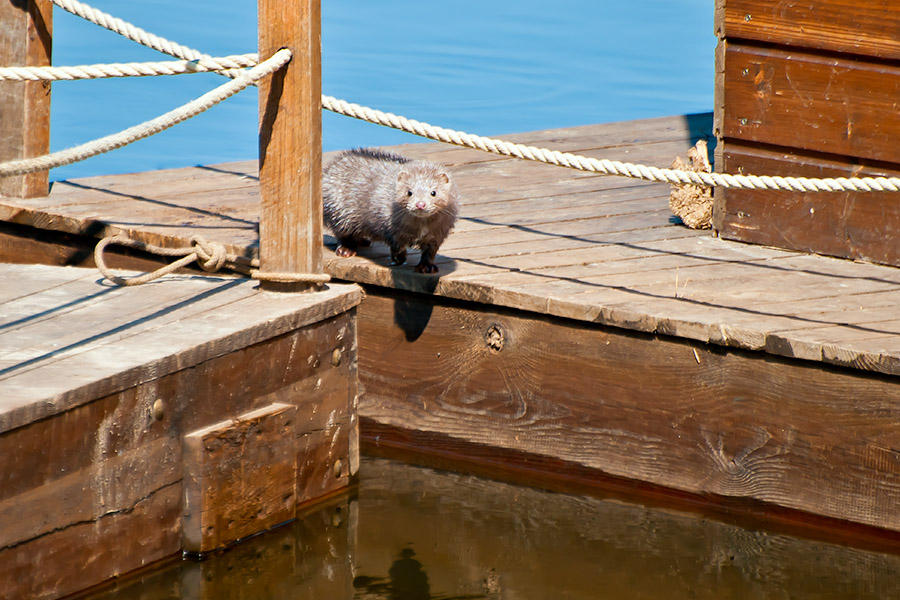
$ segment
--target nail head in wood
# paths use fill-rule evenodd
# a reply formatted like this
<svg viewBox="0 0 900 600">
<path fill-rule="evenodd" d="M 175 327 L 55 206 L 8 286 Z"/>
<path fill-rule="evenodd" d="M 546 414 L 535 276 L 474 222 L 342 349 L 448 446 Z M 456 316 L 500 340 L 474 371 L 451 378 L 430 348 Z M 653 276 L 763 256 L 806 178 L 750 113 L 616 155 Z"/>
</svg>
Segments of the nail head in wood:
<svg viewBox="0 0 900 600">
<path fill-rule="evenodd" d="M 158 399 L 153 403 L 151 411 L 153 417 L 157 422 L 163 419 L 165 415 L 165 404 L 162 399 Z"/>
</svg>

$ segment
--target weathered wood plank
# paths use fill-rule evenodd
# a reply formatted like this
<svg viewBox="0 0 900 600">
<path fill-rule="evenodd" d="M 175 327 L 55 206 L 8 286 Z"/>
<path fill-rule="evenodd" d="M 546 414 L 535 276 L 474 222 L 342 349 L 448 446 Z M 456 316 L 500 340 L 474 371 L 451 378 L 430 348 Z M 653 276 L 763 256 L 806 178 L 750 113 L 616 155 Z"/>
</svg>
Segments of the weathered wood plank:
<svg viewBox="0 0 900 600">
<path fill-rule="evenodd" d="M 722 137 L 881 161 L 900 163 L 900 148 L 896 142 L 900 135 L 900 119 L 896 118 L 900 93 L 900 65 L 849 58 L 826 57 L 797 51 L 743 45 L 725 40 L 724 45 L 724 83 L 716 103 L 723 108 L 717 127 Z"/>
<path fill-rule="evenodd" d="M 29 331 L 34 331 L 33 354 L 6 356 L 14 362 L 3 367 L 0 379 L 3 398 L 0 402 L 0 432 L 8 430 L 135 384 L 288 331 L 349 310 L 361 300 L 359 289 L 337 284 L 322 293 L 292 299 L 278 294 L 262 294 L 253 290 L 253 282 L 237 280 L 210 280 L 203 277 L 180 281 L 169 279 L 161 286 L 138 288 L 107 288 L 96 286 L 98 300 L 84 302 L 81 287 L 68 294 L 64 285 L 46 297 L 48 313 L 45 318 L 19 322 L 14 317 L 5 324 L 26 325 L 16 333 L 19 339 L 27 339 Z M 136 303 L 156 287 L 164 291 L 155 311 L 136 318 L 110 315 L 103 308 L 108 299 L 133 297 Z M 60 269 L 46 267 L 9 265 L 3 268 L 8 277 L 32 269 L 43 273 L 52 282 Z M 78 315 L 95 328 L 78 331 L 76 322 L 62 315 L 54 326 L 53 313 L 71 307 L 79 310 Z M 66 346 L 49 350 L 61 327 L 69 327 L 72 338 Z M 85 318 L 85 311 L 95 311 L 96 318 Z M 124 346 L 113 341 L 126 338 L 129 343 Z M 78 367 L 86 362 L 92 365 L 91 370 Z M 39 301 L 33 294 L 28 301 L 34 303 Z M 90 285 L 90 281 L 81 281 L 80 285 Z"/>
<path fill-rule="evenodd" d="M 297 422 L 297 409 L 294 405 L 276 403 L 200 429 L 184 435 L 184 493 L 183 548 L 188 552 L 203 553 L 211 551 L 294 518 L 296 514 L 297 451 L 295 445 Z"/>
<path fill-rule="evenodd" d="M 393 427 L 441 433 L 470 442 L 558 457 L 620 477 L 637 479 L 693 493 L 749 498 L 790 508 L 894 530 L 900 529 L 897 499 L 900 492 L 900 467 L 890 457 L 899 440 L 896 426 L 899 388 L 891 381 L 800 363 L 769 359 L 667 339 L 654 340 L 609 329 L 549 318 L 525 318 L 498 310 L 464 308 L 412 297 L 370 295 L 361 310 L 360 333 L 361 415 Z M 398 377 L 396 365 L 403 365 L 403 375 Z M 382 360 L 389 348 L 392 361 Z"/>
<path fill-rule="evenodd" d="M 748 39 L 779 45 L 786 45 L 871 56 L 895 60 L 900 59 L 900 8 L 896 3 L 883 0 L 809 0 L 772 3 L 764 0 L 718 0 L 717 5 L 717 32 L 720 37 Z"/>
<path fill-rule="evenodd" d="M 321 77 L 320 0 L 258 0 L 259 54 L 267 58 L 284 46 L 293 52 L 290 63 L 259 83 L 260 134 L 259 138 L 260 218 L 260 273 L 322 273 L 321 134 Z M 262 280 L 263 289 L 284 290 L 286 284 Z M 311 289 L 316 285 L 295 283 L 291 289 Z"/>
<path fill-rule="evenodd" d="M 806 194 L 793 192 L 729 190 L 716 190 L 713 224 L 719 235 L 725 238 L 900 266 L 900 206 L 891 192 L 854 193 L 848 192 Z M 728 172 L 760 173 L 817 177 L 900 176 L 900 165 L 895 167 L 866 165 L 855 161 L 806 155 L 799 151 L 784 149 L 778 151 L 727 140 L 717 148 L 717 163 Z"/>
<path fill-rule="evenodd" d="M 40 156 L 49 152 L 50 130 L 50 95 L 51 85 L 49 81 L 24 82 L 2 81 L 0 85 L 0 162 Z M 0 66 L 47 66 L 51 64 L 52 37 L 52 4 L 50 0 L 20 0 L 0 3 Z M 0 196 L 23 197 L 46 196 L 48 192 L 48 171 L 0 178 Z"/>
<path fill-rule="evenodd" d="M 0 547 L 4 560 L 0 572 L 12 597 L 44 598 L 64 595 L 178 552 L 182 544 L 183 480 L 182 434 L 275 402 L 290 405 L 298 434 L 291 445 L 294 463 L 325 456 L 332 458 L 321 472 L 305 473 L 302 480 L 295 469 L 297 491 L 304 494 L 345 485 L 358 466 L 358 449 L 347 427 L 320 446 L 306 442 L 306 437 L 328 430 L 328 422 L 355 423 L 349 412 L 356 408 L 356 319 L 350 311 L 198 363 L 185 359 L 178 369 L 123 390 L 36 420 L 0 434 L 0 454 L 19 457 L 16 467 L 5 470 L 0 488 Z M 84 560 L 67 561 L 59 557 L 77 547 Z M 32 567 L 52 560 L 57 566 L 50 575 Z M 345 466 L 340 478 L 332 475 L 336 459 Z M 335 349 L 341 350 L 341 361 L 333 361 Z M 123 546 L 121 536 L 136 541 Z M 316 496 L 297 497 L 305 502 Z"/>
</svg>

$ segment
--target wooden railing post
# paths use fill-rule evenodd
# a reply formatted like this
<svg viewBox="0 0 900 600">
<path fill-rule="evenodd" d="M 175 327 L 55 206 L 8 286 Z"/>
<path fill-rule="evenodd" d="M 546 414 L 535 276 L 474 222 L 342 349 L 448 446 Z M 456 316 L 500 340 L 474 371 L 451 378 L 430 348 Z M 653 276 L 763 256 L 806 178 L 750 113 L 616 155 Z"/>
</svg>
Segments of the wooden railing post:
<svg viewBox="0 0 900 600">
<path fill-rule="evenodd" d="M 289 64 L 259 84 L 260 125 L 259 138 L 260 190 L 260 269 L 261 273 L 284 272 L 317 273 L 322 272 L 321 141 L 321 87 L 320 0 L 258 0 L 259 57 L 265 59 L 284 46 L 294 54 Z M 262 281 L 263 289 L 304 289 L 310 285 L 281 284 Z"/>
<path fill-rule="evenodd" d="M 50 82 L 18 82 L 2 81 L 0 85 L 0 162 L 38 156 L 49 152 Z M 51 59 L 52 35 L 52 0 L 0 0 L 0 66 L 49 66 Z M 0 196 L 17 197 L 29 197 L 46 196 L 48 192 L 48 171 L 25 175 L 0 178 Z"/>
</svg>

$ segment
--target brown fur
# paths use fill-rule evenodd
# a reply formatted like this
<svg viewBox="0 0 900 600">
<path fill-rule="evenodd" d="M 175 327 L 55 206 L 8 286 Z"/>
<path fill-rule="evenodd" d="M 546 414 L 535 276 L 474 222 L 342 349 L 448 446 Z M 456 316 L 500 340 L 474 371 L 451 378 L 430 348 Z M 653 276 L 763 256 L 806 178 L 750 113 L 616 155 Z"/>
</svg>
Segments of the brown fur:
<svg viewBox="0 0 900 600">
<path fill-rule="evenodd" d="M 426 161 L 412 161 L 401 156 L 371 149 L 359 149 L 341 152 L 325 166 L 322 181 L 324 221 L 338 239 L 337 256 L 354 256 L 357 249 L 370 241 L 382 241 L 390 247 L 392 264 L 399 265 L 405 263 L 407 247 L 418 246 L 422 253 L 416 272 L 431 273 L 439 271 L 433 262 L 437 251 L 453 227 L 458 211 L 458 192 L 448 173 L 441 165 Z"/>
</svg>

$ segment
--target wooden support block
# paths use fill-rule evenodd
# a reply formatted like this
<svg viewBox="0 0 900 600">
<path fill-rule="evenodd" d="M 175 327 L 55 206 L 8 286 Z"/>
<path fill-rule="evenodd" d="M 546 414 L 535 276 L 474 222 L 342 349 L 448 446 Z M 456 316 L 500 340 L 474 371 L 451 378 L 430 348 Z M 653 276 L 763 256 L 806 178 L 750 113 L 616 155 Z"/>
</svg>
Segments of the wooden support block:
<svg viewBox="0 0 900 600">
<path fill-rule="evenodd" d="M 900 3 L 889 0 L 794 0 L 775 2 L 769 0 L 717 0 L 717 31 L 720 37 L 752 40 L 779 45 L 787 45 L 900 60 Z"/>
<path fill-rule="evenodd" d="M 725 40 L 719 47 L 716 127 L 721 138 L 742 140 L 878 161 L 900 163 L 900 119 L 897 114 L 900 91 L 900 65 L 848 57 L 826 57 L 801 51 L 751 46 Z"/>
<path fill-rule="evenodd" d="M 785 191 L 731 190 L 720 188 L 715 191 L 713 227 L 723 238 L 892 265 L 900 267 L 900 203 L 895 192 L 856 193 L 852 192 L 818 193 L 813 194 Z M 730 173 L 764 173 L 772 175 L 819 177 L 900 176 L 900 164 L 891 169 L 866 165 L 833 157 L 821 157 L 787 149 L 778 150 L 727 140 L 717 145 L 716 164 L 722 171 Z"/>
<path fill-rule="evenodd" d="M 39 156 L 49 152 L 50 110 L 50 95 L 51 85 L 49 81 L 24 82 L 2 81 L 0 85 L 0 162 Z M 49 66 L 51 61 L 52 33 L 52 4 L 50 0 L 10 0 L 0 3 L 0 66 Z M 48 195 L 48 171 L 24 175 L 0 178 L 0 196 L 28 198 Z"/>
<path fill-rule="evenodd" d="M 211 551 L 294 518 L 296 511 L 296 406 L 276 403 L 209 426 L 187 434 L 184 438 L 184 497 L 183 546 L 186 551 L 200 553 Z"/>
</svg>

